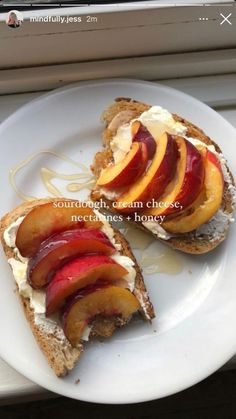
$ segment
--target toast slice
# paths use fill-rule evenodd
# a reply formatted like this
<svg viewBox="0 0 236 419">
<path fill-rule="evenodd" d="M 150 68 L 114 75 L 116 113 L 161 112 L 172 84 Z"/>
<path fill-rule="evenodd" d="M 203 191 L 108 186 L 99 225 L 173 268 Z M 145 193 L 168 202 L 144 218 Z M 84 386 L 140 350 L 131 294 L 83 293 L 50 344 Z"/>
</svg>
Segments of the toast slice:
<svg viewBox="0 0 236 419">
<path fill-rule="evenodd" d="M 29 323 L 35 338 L 53 370 L 58 377 L 62 377 L 72 370 L 79 359 L 83 351 L 83 343 L 74 348 L 66 338 L 61 327 L 59 325 L 52 330 L 47 330 L 42 324 L 35 322 L 35 314 L 33 308 L 31 308 L 29 299 L 20 293 L 18 288 L 18 292 L 24 311 L 25 315 Z M 114 238 L 116 243 L 121 245 L 120 254 L 127 256 L 133 260 L 136 273 L 134 294 L 141 304 L 142 310 L 142 315 L 144 319 L 150 321 L 154 316 L 154 312 L 153 307 L 149 299 L 144 282 L 141 271 L 136 261 L 128 243 L 119 231 L 115 231 Z M 8 246 L 4 239 L 4 231 L 14 222 L 19 218 L 27 214 L 36 206 L 50 202 L 55 201 L 54 199 L 41 199 L 23 203 L 7 214 L 1 219 L 0 232 L 2 245 L 7 259 L 13 258 L 17 259 L 17 255 L 13 248 Z M 121 323 L 120 319 L 115 317 L 106 318 L 95 318 L 91 325 L 90 336 L 98 336 L 107 337 L 111 336 L 116 328 L 124 325 L 126 323 Z"/>
<path fill-rule="evenodd" d="M 127 220 L 133 224 L 151 234 L 157 239 L 171 247 L 190 254 L 200 254 L 208 252 L 217 247 L 226 237 L 232 217 L 234 207 L 235 195 L 235 186 L 233 177 L 227 165 L 226 164 L 227 176 L 224 182 L 224 186 L 223 197 L 221 206 L 222 224 L 219 228 L 219 220 L 214 224 L 205 223 L 206 229 L 199 234 L 197 230 L 187 233 L 175 234 L 164 240 L 145 227 L 140 221 Z M 127 98 L 118 98 L 102 113 L 102 120 L 105 124 L 105 128 L 103 134 L 103 145 L 104 149 L 96 154 L 91 168 L 97 180 L 102 169 L 107 167 L 109 163 L 113 162 L 113 155 L 110 144 L 119 127 L 130 122 L 132 120 L 139 117 L 142 113 L 150 109 L 152 106 Z M 197 139 L 209 146 L 213 145 L 218 153 L 222 153 L 220 147 L 199 128 L 185 119 L 175 114 L 171 114 L 174 120 L 184 125 L 187 129 L 186 136 Z M 98 201 L 101 199 L 105 201 L 110 211 L 115 212 L 112 202 L 104 195 L 100 189 L 95 187 L 91 194 L 91 200 Z M 215 231 L 218 227 L 220 231 Z M 124 219 L 128 217 L 124 215 Z"/>
</svg>

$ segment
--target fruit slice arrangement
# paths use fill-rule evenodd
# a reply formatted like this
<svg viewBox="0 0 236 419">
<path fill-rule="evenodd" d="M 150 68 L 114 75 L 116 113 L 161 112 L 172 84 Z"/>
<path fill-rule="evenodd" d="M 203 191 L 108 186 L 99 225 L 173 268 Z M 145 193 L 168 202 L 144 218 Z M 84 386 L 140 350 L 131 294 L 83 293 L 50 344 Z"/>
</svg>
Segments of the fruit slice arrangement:
<svg viewBox="0 0 236 419">
<path fill-rule="evenodd" d="M 86 326 L 92 322 L 95 317 L 118 317 L 120 321 L 125 322 L 129 319 L 131 315 L 140 309 L 140 304 L 132 292 L 126 287 L 117 286 L 116 281 L 124 280 L 129 271 L 111 258 L 117 253 L 117 249 L 107 236 L 100 228 L 104 225 L 95 215 L 92 209 L 87 207 L 69 208 L 58 208 L 53 202 L 36 206 L 26 215 L 17 232 L 16 243 L 20 253 L 25 257 L 29 258 L 28 262 L 27 279 L 32 288 L 46 291 L 46 317 L 59 311 L 62 316 L 64 333 L 72 345 L 77 345 L 80 341 Z M 79 222 L 71 223 L 71 214 L 78 216 Z"/>
<path fill-rule="evenodd" d="M 129 216 L 138 210 L 140 215 L 144 215 L 148 220 L 161 221 L 164 229 L 169 232 L 175 234 L 191 232 L 210 220 L 220 207 L 222 201 L 224 186 L 224 180 L 221 165 L 216 154 L 210 151 L 204 143 L 196 142 L 196 146 L 186 138 L 165 133 L 160 138 L 153 138 L 144 125 L 139 121 L 131 121 L 132 145 L 130 152 L 117 164 L 113 164 L 102 170 L 97 182 L 97 187 L 104 186 L 109 190 L 117 192 L 113 207 L 119 212 Z M 132 154 L 134 160 L 134 149 L 138 150 L 140 143 L 146 150 L 146 165 L 140 158 L 139 170 L 136 166 L 136 172 L 129 171 Z M 124 185 L 121 180 L 129 174 L 129 184 L 120 192 L 114 187 Z M 104 182 L 104 178 L 108 180 L 113 176 L 113 182 Z"/>
<path fill-rule="evenodd" d="M 138 310 L 139 306 L 137 300 L 131 292 L 124 288 L 106 284 L 100 284 L 93 287 L 87 287 L 80 291 L 68 301 L 63 314 L 63 328 L 68 339 L 75 346 L 79 341 L 78 337 L 82 335 L 84 329 L 87 324 L 89 319 L 100 314 L 106 317 L 120 315 L 122 312 L 122 318 L 125 320 L 129 318 L 132 314 Z"/>
</svg>

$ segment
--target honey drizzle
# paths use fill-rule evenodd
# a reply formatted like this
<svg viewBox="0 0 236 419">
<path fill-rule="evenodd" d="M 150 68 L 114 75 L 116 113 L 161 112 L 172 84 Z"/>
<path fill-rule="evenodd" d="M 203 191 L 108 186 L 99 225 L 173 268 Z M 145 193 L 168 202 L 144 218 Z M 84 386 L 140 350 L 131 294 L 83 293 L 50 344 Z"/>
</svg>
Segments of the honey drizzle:
<svg viewBox="0 0 236 419">
<path fill-rule="evenodd" d="M 62 154 L 57 153 L 50 150 L 42 150 L 32 154 L 22 161 L 20 163 L 10 170 L 9 177 L 10 183 L 17 195 L 24 201 L 29 201 L 37 198 L 24 193 L 17 185 L 16 180 L 16 176 L 18 172 L 27 166 L 33 160 L 37 157 L 42 154 L 49 154 L 55 156 L 60 159 L 70 163 L 75 166 L 80 168 L 82 172 L 74 174 L 62 174 L 55 171 L 46 167 L 41 167 L 40 172 L 42 181 L 46 189 L 52 196 L 60 197 L 64 195 L 61 192 L 52 182 L 53 179 L 58 179 L 70 181 L 75 181 L 81 179 L 86 179 L 86 182 L 72 182 L 67 185 L 66 188 L 69 192 L 77 192 L 83 189 L 91 189 L 95 182 L 88 168 L 84 165 L 75 161 L 72 159 Z"/>
<path fill-rule="evenodd" d="M 170 249 L 165 249 L 161 252 L 153 249 L 149 249 L 142 253 L 140 263 L 141 268 L 142 266 L 143 272 L 147 275 L 151 275 L 157 273 L 164 273 L 172 275 L 176 275 L 183 271 L 183 263 L 177 252 Z"/>
<path fill-rule="evenodd" d="M 127 226 L 124 231 L 124 234 L 132 248 L 136 249 L 145 250 L 151 243 L 155 241 L 153 237 L 149 234 L 136 228 L 129 226 Z"/>
<path fill-rule="evenodd" d="M 124 234 L 128 240 L 132 248 L 141 250 L 141 253 L 139 263 L 142 269 L 144 274 L 149 275 L 160 273 L 164 273 L 172 275 L 176 275 L 180 273 L 183 269 L 183 263 L 181 258 L 178 253 L 171 249 L 166 248 L 160 249 L 151 248 L 151 244 L 155 243 L 156 239 L 149 234 L 143 231 L 137 229 L 132 226 L 127 226 L 124 230 Z"/>
</svg>

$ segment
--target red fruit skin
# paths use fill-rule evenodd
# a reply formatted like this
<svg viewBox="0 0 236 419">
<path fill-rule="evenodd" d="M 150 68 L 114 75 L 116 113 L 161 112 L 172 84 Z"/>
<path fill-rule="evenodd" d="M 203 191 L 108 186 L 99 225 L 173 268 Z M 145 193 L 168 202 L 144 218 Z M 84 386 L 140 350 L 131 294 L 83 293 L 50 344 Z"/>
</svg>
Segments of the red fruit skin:
<svg viewBox="0 0 236 419">
<path fill-rule="evenodd" d="M 186 208 L 193 203 L 199 194 L 203 186 L 204 178 L 204 164 L 203 159 L 201 153 L 197 150 L 195 146 L 188 141 L 185 140 L 185 145 L 187 149 L 186 169 L 184 179 L 181 190 L 175 199 L 175 202 L 179 202 L 182 210 Z M 181 211 L 181 208 L 171 207 L 173 208 L 167 208 L 161 215 L 169 215 Z"/>
<path fill-rule="evenodd" d="M 224 180 L 224 178 L 222 170 L 221 164 L 217 157 L 216 156 L 216 155 L 209 150 L 207 150 L 207 154 L 206 158 L 210 161 L 217 167 L 220 172 L 222 176 L 222 180 Z"/>
<path fill-rule="evenodd" d="M 41 245 L 36 255 L 29 260 L 27 275 L 27 280 L 34 289 L 41 288 L 49 283 L 56 270 L 63 266 L 65 263 L 83 253 L 88 252 L 97 254 L 102 253 L 111 254 L 115 253 L 116 249 L 105 234 L 101 230 L 93 229 L 80 229 L 76 230 L 70 230 L 59 233 L 45 240 Z M 48 258 L 52 259 L 48 264 L 47 261 Z M 53 254 L 56 256 L 53 258 Z"/>
<path fill-rule="evenodd" d="M 148 158 L 149 160 L 152 159 L 156 151 L 156 147 L 157 145 L 155 140 L 147 129 L 148 128 L 144 127 L 141 123 L 138 124 L 140 124 L 138 129 L 136 133 L 134 134 L 133 141 L 140 142 L 141 142 L 146 145 L 148 154 Z"/>
<path fill-rule="evenodd" d="M 127 270 L 106 255 L 87 255 L 75 259 L 69 262 L 56 272 L 46 291 L 46 311 L 47 315 L 51 314 L 59 308 L 70 295 L 75 293 L 78 289 L 91 287 L 95 286 L 96 282 L 102 280 L 110 283 L 121 278 L 128 273 Z"/>
<path fill-rule="evenodd" d="M 153 177 L 144 190 L 142 190 L 138 196 L 134 199 L 134 202 L 141 201 L 144 205 L 149 201 L 153 199 L 157 200 L 162 194 L 169 183 L 170 183 L 174 176 L 176 171 L 179 154 L 177 145 L 175 140 L 173 136 L 169 134 L 166 134 L 167 138 L 165 149 L 165 153 L 162 160 L 160 164 L 157 168 Z M 122 213 L 131 213 L 135 211 L 133 207 L 124 207 L 118 205 L 116 209 Z M 125 202 L 129 193 L 129 189 L 128 192 L 124 192 L 118 199 L 118 203 L 121 202 Z M 146 176 L 148 177 L 149 172 L 147 169 Z M 158 154 L 158 148 L 156 152 Z"/>
<path fill-rule="evenodd" d="M 104 187 L 111 189 L 115 188 L 126 187 L 133 183 L 145 170 L 148 162 L 147 151 L 144 147 L 142 143 L 136 144 L 137 148 L 137 152 L 136 153 L 126 166 L 124 166 L 120 172 L 110 181 L 105 184 L 104 183 Z M 109 171 L 109 166 L 108 169 Z"/>
<path fill-rule="evenodd" d="M 55 198 L 52 202 L 36 205 L 31 210 L 24 218 L 17 231 L 16 238 L 16 246 L 19 250 L 21 255 L 28 258 L 33 257 L 37 252 L 42 242 L 53 235 L 63 231 L 81 228 L 89 228 L 98 229 L 102 227 L 102 222 L 96 219 L 93 209 L 88 207 L 82 207 L 79 205 L 79 201 L 68 200 L 63 198 Z M 72 202 L 77 203 L 78 206 L 73 207 Z"/>
<path fill-rule="evenodd" d="M 68 312 L 69 312 L 71 307 L 80 299 L 81 299 L 89 294 L 105 288 L 108 288 L 111 284 L 105 281 L 101 281 L 86 287 L 75 292 L 66 299 L 66 302 L 63 308 L 63 316 L 62 318 L 66 317 Z"/>
<path fill-rule="evenodd" d="M 168 140 L 165 157 L 162 162 L 158 169 L 158 172 L 143 193 L 139 198 L 139 200 L 145 202 L 152 199 L 157 199 L 161 196 L 169 182 L 171 181 L 174 176 L 176 170 L 178 158 L 178 150 L 177 145 L 173 137 L 168 134 Z"/>
<path fill-rule="evenodd" d="M 147 147 L 145 143 L 141 142 L 141 147 L 142 153 L 139 165 L 139 170 L 135 179 L 135 181 L 145 172 L 148 162 L 148 151 Z"/>
</svg>

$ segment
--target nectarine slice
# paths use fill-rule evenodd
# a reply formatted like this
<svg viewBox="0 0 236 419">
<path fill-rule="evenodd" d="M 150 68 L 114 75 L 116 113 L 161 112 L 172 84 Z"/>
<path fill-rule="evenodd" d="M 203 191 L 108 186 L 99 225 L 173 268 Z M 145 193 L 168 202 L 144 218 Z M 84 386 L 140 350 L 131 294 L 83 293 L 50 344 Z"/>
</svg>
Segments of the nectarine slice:
<svg viewBox="0 0 236 419">
<path fill-rule="evenodd" d="M 124 288 L 103 284 L 105 285 L 98 285 L 78 292 L 67 305 L 64 310 L 63 317 L 63 329 L 67 338 L 74 347 L 79 343 L 84 331 L 85 327 L 91 323 L 95 316 L 99 316 L 107 318 L 115 316 L 120 317 L 123 321 L 127 321 L 132 315 L 140 309 L 139 303 L 135 296 L 128 290 Z"/>
<path fill-rule="evenodd" d="M 90 255 L 88 256 L 83 256 L 68 263 L 57 272 L 49 285 L 46 292 L 46 311 L 48 315 L 55 311 L 62 305 L 66 298 L 78 290 L 87 286 L 95 283 L 99 280 L 110 282 L 113 282 L 122 278 L 129 272 L 122 266 L 109 257 L 104 255 Z"/>
<path fill-rule="evenodd" d="M 137 142 L 141 142 L 145 144 L 147 148 L 148 155 L 148 159 L 152 159 L 155 154 L 157 144 L 150 132 L 147 129 L 140 121 L 136 120 L 132 122 L 131 130 L 132 136 L 132 140 Z"/>
<path fill-rule="evenodd" d="M 135 203 L 145 203 L 150 200 L 159 198 L 162 193 L 175 174 L 178 157 L 178 150 L 174 137 L 166 133 L 158 139 L 157 144 L 156 152 L 150 166 L 144 174 L 124 193 L 117 199 L 116 206 L 117 211 L 122 212 L 131 212 L 135 211 Z"/>
<path fill-rule="evenodd" d="M 134 182 L 144 171 L 148 162 L 148 158 L 146 150 L 146 146 L 141 143 L 135 142 L 132 145 L 130 150 L 123 160 L 116 164 L 112 164 L 107 167 L 103 169 L 97 182 L 97 186 L 102 186 L 107 188 L 111 188 L 124 187 Z"/>
<path fill-rule="evenodd" d="M 61 231 L 74 229 L 78 229 L 80 227 L 91 228 L 100 228 L 102 224 L 96 217 L 92 209 L 88 207 L 69 207 L 73 202 L 79 205 L 79 201 L 71 201 L 62 199 L 58 199 L 58 201 L 42 204 L 35 207 L 26 215 L 18 229 L 16 237 L 16 245 L 23 257 L 32 257 L 36 252 L 42 242 L 50 236 Z"/>
<path fill-rule="evenodd" d="M 156 208 L 151 208 L 145 211 L 145 214 L 154 216 L 167 215 L 183 211 L 187 207 L 192 204 L 202 189 L 204 178 L 204 165 L 202 156 L 195 146 L 185 139 L 181 137 L 176 137 L 176 141 L 178 145 L 180 156 L 175 176 L 169 184 L 163 194 L 159 199 L 159 202 Z"/>
<path fill-rule="evenodd" d="M 215 155 L 208 150 L 206 155 L 205 164 L 205 175 L 204 186 L 206 198 L 197 206 L 191 214 L 177 217 L 172 220 L 167 221 L 162 224 L 163 228 L 172 233 L 185 233 L 190 232 L 196 229 L 202 225 L 206 223 L 213 217 L 220 207 L 222 200 L 224 188 L 224 182 L 222 170 L 219 162 Z"/>
<path fill-rule="evenodd" d="M 28 266 L 28 281 L 33 288 L 40 288 L 44 286 L 49 282 L 55 271 L 68 261 L 77 256 L 86 253 L 100 253 L 110 255 L 115 253 L 116 249 L 110 241 L 106 234 L 99 230 L 95 229 L 79 229 L 77 230 L 71 230 L 59 233 L 49 238 L 42 243 L 37 253 L 30 260 Z"/>
</svg>

